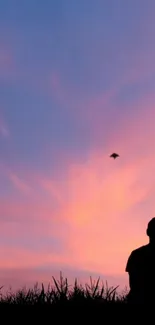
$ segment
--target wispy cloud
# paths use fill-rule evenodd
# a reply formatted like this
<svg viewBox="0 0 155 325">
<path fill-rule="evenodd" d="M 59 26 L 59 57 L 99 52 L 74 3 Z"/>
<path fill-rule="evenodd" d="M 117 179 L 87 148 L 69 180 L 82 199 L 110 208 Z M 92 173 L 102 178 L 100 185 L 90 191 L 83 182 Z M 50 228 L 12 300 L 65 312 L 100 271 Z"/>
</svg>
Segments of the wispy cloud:
<svg viewBox="0 0 155 325">
<path fill-rule="evenodd" d="M 0 113 L 0 133 L 3 138 L 8 138 L 10 134 L 9 129 L 7 125 L 4 120 L 4 119 Z"/>
<path fill-rule="evenodd" d="M 6 81 L 6 80 L 10 82 L 15 75 L 15 70 L 16 72 L 15 66 L 15 62 L 13 53 L 11 48 L 10 45 L 3 44 L 3 43 L 1 44 L 0 45 L 0 80 Z"/>
<path fill-rule="evenodd" d="M 58 187 L 58 185 L 53 180 L 47 179 L 40 179 L 39 182 L 40 186 L 46 191 L 47 191 L 48 194 L 55 199 L 56 199 L 57 203 L 61 204 L 63 201 L 62 197 L 61 196 L 60 189 L 56 187 Z"/>
<path fill-rule="evenodd" d="M 28 185 L 15 174 L 11 173 L 10 172 L 9 178 L 12 183 L 15 187 L 16 188 L 20 191 L 26 194 L 31 194 L 32 192 L 32 188 Z"/>
</svg>

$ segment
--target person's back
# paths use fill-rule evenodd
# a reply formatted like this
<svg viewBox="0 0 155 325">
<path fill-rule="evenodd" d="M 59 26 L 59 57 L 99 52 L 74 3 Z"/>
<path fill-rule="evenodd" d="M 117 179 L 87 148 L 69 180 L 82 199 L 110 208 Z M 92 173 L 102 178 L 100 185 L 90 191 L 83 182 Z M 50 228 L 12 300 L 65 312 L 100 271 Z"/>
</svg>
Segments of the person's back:
<svg viewBox="0 0 155 325">
<path fill-rule="evenodd" d="M 155 302 L 155 217 L 148 223 L 147 234 L 150 239 L 150 243 L 137 249 L 133 251 L 129 257 L 128 262 L 127 260 L 126 270 L 129 274 L 129 278 L 130 290 L 129 297 L 128 295 L 129 302 L 138 303 L 148 303 Z"/>
</svg>

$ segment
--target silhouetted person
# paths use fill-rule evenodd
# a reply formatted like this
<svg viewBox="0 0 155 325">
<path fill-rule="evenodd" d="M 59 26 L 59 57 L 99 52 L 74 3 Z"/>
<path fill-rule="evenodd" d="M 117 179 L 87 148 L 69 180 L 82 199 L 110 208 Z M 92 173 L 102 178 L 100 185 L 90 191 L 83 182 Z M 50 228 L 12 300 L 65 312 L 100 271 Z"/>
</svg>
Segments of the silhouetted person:
<svg viewBox="0 0 155 325">
<path fill-rule="evenodd" d="M 129 275 L 129 279 L 130 291 L 128 297 L 128 301 L 132 303 L 155 303 L 155 218 L 152 218 L 148 224 L 147 230 L 146 232 L 149 238 L 149 244 L 146 245 L 134 250 L 129 257 L 126 267 L 126 271 Z"/>
</svg>

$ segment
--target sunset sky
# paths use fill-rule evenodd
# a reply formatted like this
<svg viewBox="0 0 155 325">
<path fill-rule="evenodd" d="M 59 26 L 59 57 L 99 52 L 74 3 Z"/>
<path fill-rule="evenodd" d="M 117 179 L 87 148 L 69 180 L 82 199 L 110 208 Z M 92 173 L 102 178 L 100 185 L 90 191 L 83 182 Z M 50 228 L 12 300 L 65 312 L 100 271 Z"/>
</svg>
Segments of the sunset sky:
<svg viewBox="0 0 155 325">
<path fill-rule="evenodd" d="M 34 283 L 35 281 L 48 282 L 53 274 L 57 274 L 60 270 L 71 279 L 75 277 L 85 280 L 91 275 L 95 277 L 101 274 L 102 280 L 108 280 L 110 284 L 127 285 L 128 279 L 125 270 L 127 258 L 132 250 L 148 241 L 145 232 L 148 220 L 155 216 L 155 0 L 1 0 L 0 9 L 0 285 L 15 286 Z M 108 157 L 114 151 L 120 153 L 120 158 L 113 160 Z"/>
</svg>

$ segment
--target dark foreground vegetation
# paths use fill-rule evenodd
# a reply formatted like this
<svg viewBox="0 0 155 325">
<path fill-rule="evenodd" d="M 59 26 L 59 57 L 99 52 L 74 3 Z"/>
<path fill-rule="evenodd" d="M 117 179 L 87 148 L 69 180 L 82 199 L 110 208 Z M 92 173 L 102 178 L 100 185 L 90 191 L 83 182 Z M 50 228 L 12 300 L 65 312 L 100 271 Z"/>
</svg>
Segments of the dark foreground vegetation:
<svg viewBox="0 0 155 325">
<path fill-rule="evenodd" d="M 32 306 L 37 305 L 47 305 L 52 307 L 71 306 L 69 307 L 80 306 L 100 306 L 106 304 L 125 304 L 127 291 L 122 292 L 121 294 L 117 292 L 118 287 L 108 287 L 107 281 L 105 284 L 101 282 L 100 277 L 97 281 L 93 281 L 90 276 L 90 282 L 82 286 L 76 279 L 72 287 L 68 282 L 67 278 L 64 278 L 60 273 L 60 280 L 56 280 L 53 276 L 52 279 L 52 284 L 49 284 L 47 289 L 45 289 L 43 283 L 40 288 L 37 283 L 34 287 L 35 288 L 29 289 L 24 288 L 14 292 L 11 290 L 4 294 L 0 293 L 0 305 L 27 305 Z"/>
<path fill-rule="evenodd" d="M 119 287 L 108 287 L 107 283 L 103 284 L 100 278 L 94 282 L 90 276 L 90 282 L 82 286 L 76 279 L 72 286 L 69 284 L 67 278 L 63 278 L 61 274 L 59 280 L 56 280 L 53 276 L 52 283 L 45 289 L 43 284 L 39 287 L 38 283 L 31 289 L 24 288 L 14 292 L 11 290 L 4 294 L 0 293 L 0 315 L 2 324 L 40 324 L 38 323 L 47 324 L 102 324 L 114 322 L 121 322 L 126 325 L 130 318 L 132 322 L 135 318 L 128 307 L 127 296 L 128 293 L 126 289 L 120 293 L 118 291 Z M 139 322 L 139 317 L 145 309 L 138 306 L 138 320 Z M 125 309 L 126 316 L 123 314 Z"/>
</svg>

